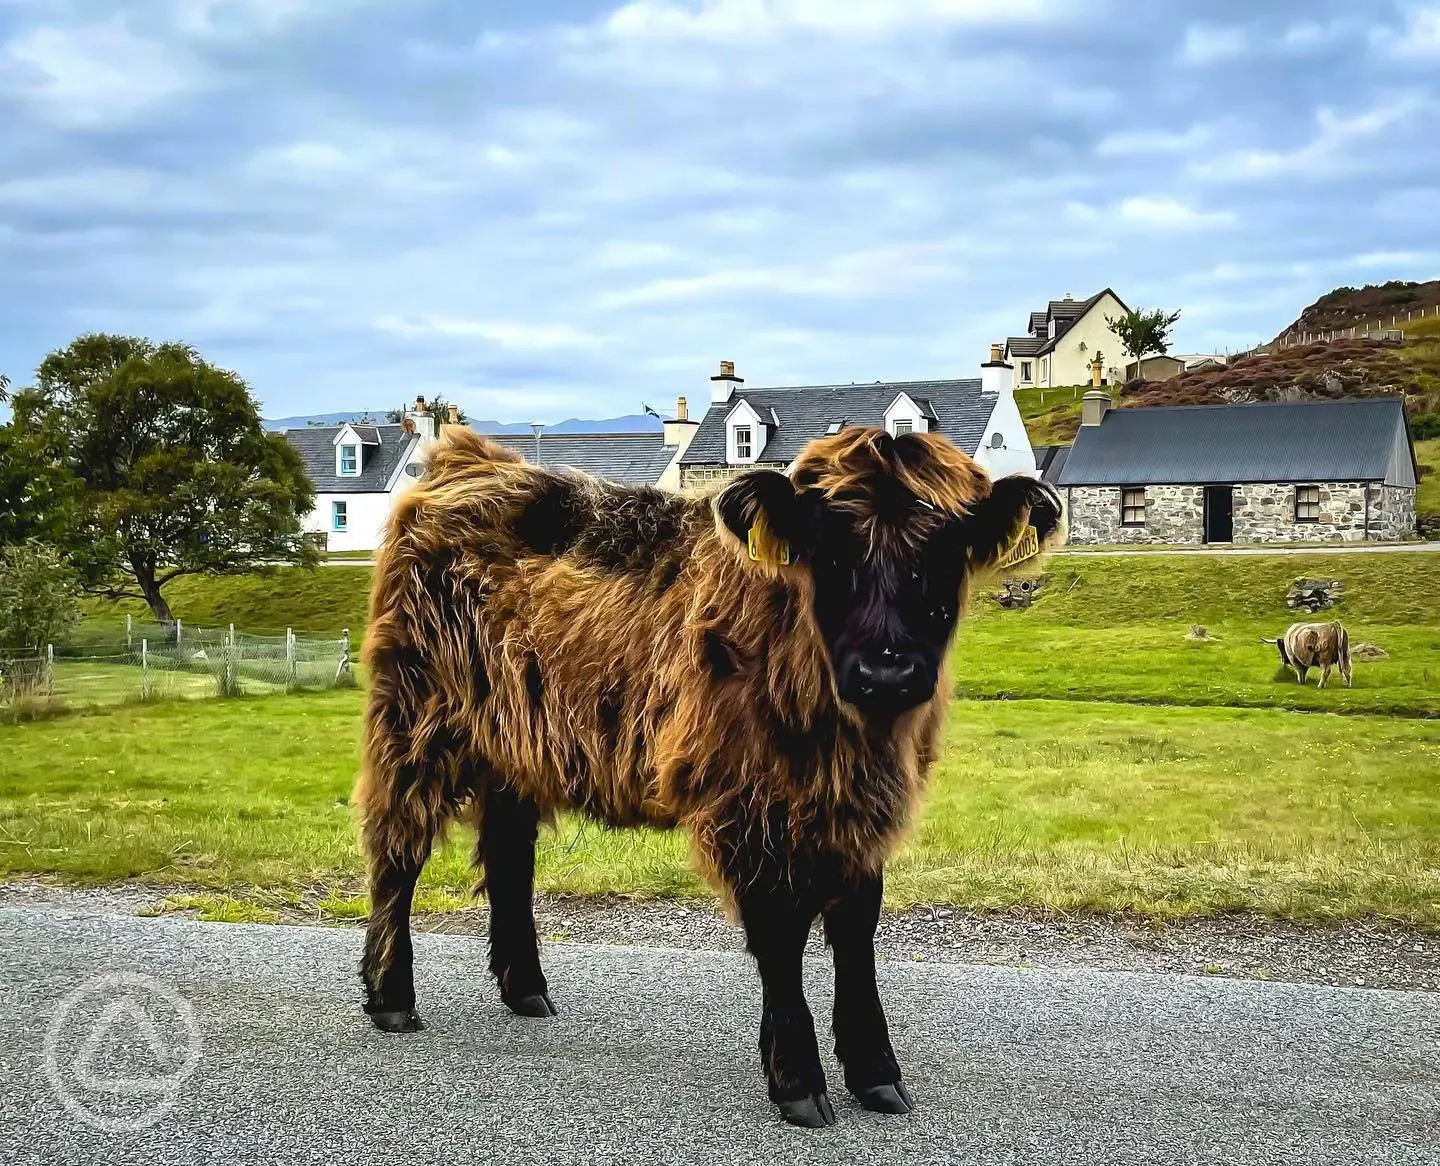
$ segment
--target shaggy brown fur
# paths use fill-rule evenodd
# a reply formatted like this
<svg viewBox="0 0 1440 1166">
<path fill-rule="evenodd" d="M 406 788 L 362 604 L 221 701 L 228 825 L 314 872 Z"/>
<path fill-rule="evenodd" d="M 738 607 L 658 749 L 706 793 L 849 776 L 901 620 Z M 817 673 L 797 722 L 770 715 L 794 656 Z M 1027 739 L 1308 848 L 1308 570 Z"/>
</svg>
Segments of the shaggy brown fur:
<svg viewBox="0 0 1440 1166">
<path fill-rule="evenodd" d="M 372 1014 L 410 1011 L 408 910 L 414 882 L 437 836 L 457 817 L 479 828 L 478 860 L 493 884 L 491 841 L 571 809 L 615 827 L 645 824 L 688 831 L 699 866 L 736 911 L 754 883 L 823 882 L 813 909 L 834 903 L 844 887 L 875 879 L 910 821 L 934 753 L 950 685 L 942 669 L 931 696 L 891 717 L 871 717 L 841 696 L 834 660 L 836 637 L 817 614 L 818 549 L 798 554 L 806 523 L 788 516 L 792 486 L 773 472 L 747 475 L 716 496 L 684 497 L 541 469 L 466 429 L 448 426 L 430 459 L 426 477 L 398 501 L 377 565 L 365 651 L 371 686 L 358 803 L 372 875 L 372 918 L 364 972 Z M 894 620 L 883 610 L 924 551 L 949 526 L 969 523 L 961 553 L 980 566 L 997 556 L 1051 490 L 1029 479 L 992 483 L 975 463 L 940 436 L 853 429 L 812 443 L 793 468 L 789 482 L 862 550 L 852 573 L 877 579 L 876 621 Z M 798 549 L 791 565 L 751 561 L 743 534 L 761 515 Z M 545 994 L 537 963 L 518 974 L 496 938 L 495 969 L 503 990 L 514 976 Z M 958 614 L 969 573 L 961 563 L 937 618 Z M 1057 511 L 1041 533 L 1056 536 L 1060 517 Z M 534 944 L 520 919 L 515 942 Z M 486 829 L 490 813 L 504 813 L 504 824 Z M 528 901 L 529 872 L 515 883 Z M 534 862 L 522 841 L 516 862 Z"/>
<path fill-rule="evenodd" d="M 1347 631 L 1338 620 L 1326 623 L 1297 623 L 1290 625 L 1283 637 L 1276 639 L 1262 638 L 1263 642 L 1277 645 L 1283 664 L 1294 671 L 1298 682 L 1304 684 L 1309 668 L 1316 667 L 1322 669 L 1318 687 L 1324 687 L 1333 668 L 1337 668 L 1346 686 L 1352 685 L 1352 667 Z"/>
</svg>

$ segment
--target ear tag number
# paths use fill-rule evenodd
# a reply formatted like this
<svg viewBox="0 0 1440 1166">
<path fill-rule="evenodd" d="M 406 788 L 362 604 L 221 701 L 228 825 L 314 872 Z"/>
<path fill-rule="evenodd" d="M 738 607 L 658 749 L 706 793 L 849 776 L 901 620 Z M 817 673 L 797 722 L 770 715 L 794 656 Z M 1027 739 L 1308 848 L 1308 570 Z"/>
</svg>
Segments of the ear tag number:
<svg viewBox="0 0 1440 1166">
<path fill-rule="evenodd" d="M 1038 534 L 1035 527 L 1027 524 L 1021 531 L 1017 539 L 996 561 L 996 567 L 1003 569 L 1014 566 L 1036 556 L 1040 553 Z"/>
<path fill-rule="evenodd" d="M 751 560 L 768 565 L 789 565 L 791 561 L 790 550 L 787 542 L 778 538 L 771 532 L 762 515 L 757 517 L 748 532 L 748 552 Z"/>
</svg>

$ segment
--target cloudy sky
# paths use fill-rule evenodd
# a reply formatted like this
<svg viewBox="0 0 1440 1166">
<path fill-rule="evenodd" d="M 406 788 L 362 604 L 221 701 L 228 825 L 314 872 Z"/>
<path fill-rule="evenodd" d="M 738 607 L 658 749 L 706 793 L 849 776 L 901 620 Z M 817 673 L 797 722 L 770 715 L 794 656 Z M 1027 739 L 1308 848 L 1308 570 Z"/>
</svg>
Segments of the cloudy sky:
<svg viewBox="0 0 1440 1166">
<path fill-rule="evenodd" d="M 23 384 L 46 351 L 89 329 L 182 339 L 248 378 L 268 415 L 391 405 L 418 392 L 461 401 L 475 417 L 521 420 L 610 415 L 703 395 L 721 357 L 755 385 L 973 375 L 989 341 L 1023 329 L 1025 313 L 1049 298 L 1112 287 L 1131 304 L 1184 309 L 1176 342 L 1184 352 L 1241 346 L 1273 335 L 1316 295 L 1338 284 L 1440 276 L 1440 2 L 1374 0 L 571 0 L 0 0 L 0 369 Z"/>
</svg>

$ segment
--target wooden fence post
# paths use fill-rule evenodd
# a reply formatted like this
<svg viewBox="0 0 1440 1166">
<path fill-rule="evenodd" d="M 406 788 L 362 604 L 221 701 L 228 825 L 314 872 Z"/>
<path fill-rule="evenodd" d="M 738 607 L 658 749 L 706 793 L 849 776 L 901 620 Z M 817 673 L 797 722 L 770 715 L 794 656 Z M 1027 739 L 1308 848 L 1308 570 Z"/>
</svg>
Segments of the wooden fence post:
<svg viewBox="0 0 1440 1166">
<path fill-rule="evenodd" d="M 133 617 L 128 613 L 125 618 L 126 622 L 126 633 L 125 631 L 127 653 L 133 649 Z"/>
<path fill-rule="evenodd" d="M 350 673 L 350 636 L 349 627 L 342 629 L 340 659 L 336 675 L 336 681 L 339 682 Z"/>
<path fill-rule="evenodd" d="M 295 639 L 293 629 L 287 627 L 286 636 L 286 692 L 294 691 L 296 680 Z"/>
<path fill-rule="evenodd" d="M 141 686 L 141 701 L 149 700 L 150 692 L 148 662 L 148 639 L 142 639 L 141 648 L 141 665 L 142 669 Z"/>
<path fill-rule="evenodd" d="M 54 694 L 54 657 L 53 644 L 47 644 L 46 663 L 46 694 L 47 698 L 53 698 Z"/>
</svg>

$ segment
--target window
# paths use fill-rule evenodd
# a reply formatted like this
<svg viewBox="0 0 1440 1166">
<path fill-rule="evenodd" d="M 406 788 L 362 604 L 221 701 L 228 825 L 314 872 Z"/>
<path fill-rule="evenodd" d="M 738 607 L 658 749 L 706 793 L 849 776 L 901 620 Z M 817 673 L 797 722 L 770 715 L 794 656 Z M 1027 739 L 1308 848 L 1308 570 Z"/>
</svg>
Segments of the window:
<svg viewBox="0 0 1440 1166">
<path fill-rule="evenodd" d="M 1029 383 L 1033 381 L 1033 374 L 1032 370 L 1033 362 L 1029 361 L 1021 361 L 1020 370 L 1020 378 L 1022 382 Z"/>
<path fill-rule="evenodd" d="M 1046 358 L 1040 362 L 1040 377 L 1042 382 L 1048 382 L 1049 374 L 1049 360 Z"/>
<path fill-rule="evenodd" d="M 348 444 L 340 446 L 340 463 L 339 474 L 347 476 L 354 476 L 359 474 L 358 457 L 358 445 Z"/>
<path fill-rule="evenodd" d="M 912 419 L 906 418 L 893 420 L 893 436 L 897 437 L 903 434 L 908 434 L 913 432 L 914 426 Z"/>
<path fill-rule="evenodd" d="M 334 501 L 332 505 L 332 530 L 342 532 L 348 530 L 348 504 L 344 501 Z"/>
<path fill-rule="evenodd" d="M 1295 496 L 1295 522 L 1318 522 L 1320 518 L 1320 488 L 1316 486 L 1297 486 Z"/>
<path fill-rule="evenodd" d="M 737 460 L 749 460 L 752 456 L 752 431 L 750 426 L 737 426 L 734 431 L 735 439 L 735 454 Z"/>
<path fill-rule="evenodd" d="M 1124 488 L 1122 492 L 1121 519 L 1122 525 L 1136 527 L 1145 525 L 1145 511 L 1146 505 L 1144 488 Z"/>
</svg>

